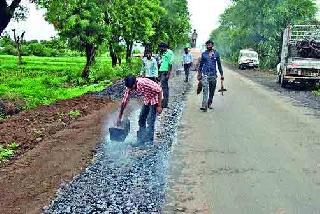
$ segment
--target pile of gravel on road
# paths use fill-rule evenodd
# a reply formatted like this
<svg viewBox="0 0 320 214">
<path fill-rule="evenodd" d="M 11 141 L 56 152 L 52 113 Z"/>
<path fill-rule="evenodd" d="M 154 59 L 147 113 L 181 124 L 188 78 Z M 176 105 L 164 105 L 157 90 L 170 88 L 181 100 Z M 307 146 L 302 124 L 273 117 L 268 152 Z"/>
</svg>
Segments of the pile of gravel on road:
<svg viewBox="0 0 320 214">
<path fill-rule="evenodd" d="M 170 102 L 169 109 L 165 109 L 157 122 L 156 142 L 153 144 L 147 144 L 143 146 L 137 146 L 135 142 L 136 139 L 135 132 L 138 128 L 136 123 L 139 113 L 139 108 L 131 114 L 131 131 L 126 141 L 121 143 L 111 142 L 107 136 L 105 141 L 98 148 L 92 164 L 69 184 L 61 186 L 57 194 L 57 197 L 50 206 L 44 209 L 44 213 L 159 213 L 164 203 L 168 160 L 170 155 L 171 145 L 175 141 L 177 129 L 184 105 L 185 92 L 190 88 L 190 84 L 184 83 L 182 76 L 177 76 L 170 80 Z M 118 99 L 122 97 L 123 90 L 121 84 L 117 84 L 113 87 L 109 88 L 99 96 L 109 96 Z"/>
<path fill-rule="evenodd" d="M 104 90 L 100 92 L 93 93 L 93 94 L 98 96 L 109 97 L 113 100 L 118 100 L 122 98 L 123 96 L 123 92 L 124 92 L 126 88 L 123 80 L 120 80 L 112 84 L 112 86 L 108 87 Z"/>
</svg>

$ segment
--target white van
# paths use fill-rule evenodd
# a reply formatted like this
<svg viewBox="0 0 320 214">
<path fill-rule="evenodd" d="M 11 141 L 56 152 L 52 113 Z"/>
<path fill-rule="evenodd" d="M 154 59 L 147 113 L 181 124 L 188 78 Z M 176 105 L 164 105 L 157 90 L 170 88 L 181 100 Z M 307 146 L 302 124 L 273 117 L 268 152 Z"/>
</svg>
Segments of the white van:
<svg viewBox="0 0 320 214">
<path fill-rule="evenodd" d="M 250 49 L 242 49 L 244 50 L 240 50 L 239 58 L 238 61 L 239 69 L 243 70 L 247 68 L 258 68 L 259 66 L 259 61 L 258 54 L 257 52 Z"/>
</svg>

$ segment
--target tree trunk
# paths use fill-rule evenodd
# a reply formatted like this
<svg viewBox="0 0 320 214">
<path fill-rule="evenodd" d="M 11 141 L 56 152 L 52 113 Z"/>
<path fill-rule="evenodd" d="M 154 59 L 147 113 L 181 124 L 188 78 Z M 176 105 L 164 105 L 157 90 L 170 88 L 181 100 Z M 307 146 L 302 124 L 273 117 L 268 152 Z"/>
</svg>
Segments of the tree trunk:
<svg viewBox="0 0 320 214">
<path fill-rule="evenodd" d="M 119 65 L 123 64 L 122 63 L 122 60 L 120 56 L 117 57 Z"/>
<path fill-rule="evenodd" d="M 18 48 L 18 65 L 22 65 L 23 64 L 22 59 L 21 49 L 21 45 L 19 43 Z"/>
<path fill-rule="evenodd" d="M 112 44 L 113 43 L 109 42 L 109 50 L 110 56 L 112 60 L 112 67 L 115 67 L 117 63 L 117 57 Z"/>
<path fill-rule="evenodd" d="M 0 0 L 0 35 L 2 34 L 5 29 L 8 25 L 10 21 L 14 14 L 15 10 L 19 5 L 21 1 L 22 0 L 13 0 L 10 6 L 8 6 L 6 0 Z"/>
<path fill-rule="evenodd" d="M 131 41 L 129 42 L 125 42 L 127 43 L 126 48 L 126 62 L 129 63 L 131 62 L 132 51 L 133 47 L 133 42 Z"/>
<path fill-rule="evenodd" d="M 90 44 L 87 44 L 86 47 L 86 64 L 82 72 L 82 77 L 86 80 L 88 80 L 89 77 L 90 67 L 93 63 L 94 62 L 95 54 L 95 49 L 94 45 Z"/>
<path fill-rule="evenodd" d="M 20 65 L 24 62 L 22 62 L 22 57 L 21 48 L 23 41 L 25 33 L 24 31 L 20 36 L 17 36 L 16 34 L 16 30 L 14 29 L 12 30 L 14 34 L 14 39 L 17 50 L 18 58 L 18 65 Z"/>
</svg>

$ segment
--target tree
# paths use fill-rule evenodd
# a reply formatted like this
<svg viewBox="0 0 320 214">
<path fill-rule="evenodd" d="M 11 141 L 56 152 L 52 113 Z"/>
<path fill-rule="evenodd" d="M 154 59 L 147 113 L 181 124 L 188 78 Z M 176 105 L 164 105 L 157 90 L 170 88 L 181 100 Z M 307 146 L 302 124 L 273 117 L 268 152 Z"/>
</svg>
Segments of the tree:
<svg viewBox="0 0 320 214">
<path fill-rule="evenodd" d="M 109 39 L 109 49 L 112 60 L 114 66 L 116 65 L 116 61 L 119 60 L 119 47 L 119 43 L 126 43 L 126 61 L 129 62 L 131 57 L 133 45 L 136 42 L 141 42 L 148 41 L 151 36 L 155 33 L 155 29 L 152 23 L 159 21 L 161 14 L 164 14 L 164 8 L 160 7 L 160 0 L 113 0 L 112 3 L 105 6 L 105 14 L 106 22 L 111 30 L 112 35 Z"/>
<path fill-rule="evenodd" d="M 282 34 L 285 27 L 291 23 L 293 24 L 306 23 L 314 21 L 317 9 L 314 1 L 310 0 L 233 0 L 233 4 L 220 16 L 220 27 L 212 32 L 211 38 L 216 41 L 216 45 L 223 56 L 232 61 L 235 62 L 237 58 L 239 50 L 245 48 L 253 48 L 257 50 L 261 57 L 262 66 L 270 68 L 275 66 L 278 62 L 280 54 L 282 41 Z"/>
<path fill-rule="evenodd" d="M 16 18 L 17 20 L 24 19 L 26 18 L 27 10 L 26 8 L 20 5 L 21 1 L 22 0 L 14 0 L 10 3 L 12 4 L 8 4 L 9 1 L 7 0 L 0 0 L 0 35 L 1 35 L 10 22 L 12 18 Z M 35 0 L 30 0 L 31 3 L 35 2 Z"/>
<path fill-rule="evenodd" d="M 161 0 L 161 6 L 165 9 L 165 13 L 161 15 L 159 21 L 154 23 L 153 26 L 155 30 L 155 34 L 147 41 L 151 43 L 152 49 L 155 49 L 160 42 L 163 41 L 168 42 L 171 48 L 175 48 L 189 41 L 189 33 L 191 30 L 190 20 L 190 16 L 188 11 L 188 7 L 187 0 Z"/>
<path fill-rule="evenodd" d="M 148 41 L 151 36 L 155 34 L 155 29 L 152 23 L 160 21 L 160 15 L 164 13 L 164 9 L 160 7 L 160 0 L 138 0 L 134 1 L 126 0 L 128 6 L 124 13 L 122 13 L 122 17 L 119 17 L 122 22 L 123 22 L 122 26 L 126 26 L 122 30 L 122 37 L 126 44 L 126 61 L 129 62 L 131 57 L 134 42 L 143 42 Z M 124 3 L 124 0 L 121 0 L 122 4 Z"/>
<path fill-rule="evenodd" d="M 20 36 L 18 35 L 16 35 L 16 29 L 11 30 L 13 31 L 15 44 L 16 46 L 18 57 L 18 63 L 20 66 L 23 62 L 22 61 L 22 52 L 21 48 L 23 41 L 25 33 L 24 31 Z"/>
<path fill-rule="evenodd" d="M 46 19 L 55 26 L 58 31 L 60 36 L 68 41 L 68 43 L 73 49 L 86 52 L 87 62 L 83 70 L 82 76 L 87 79 L 89 75 L 89 69 L 93 62 L 98 48 L 106 44 L 108 45 L 109 50 L 112 61 L 112 65 L 116 66 L 117 62 L 121 63 L 121 54 L 123 51 L 123 45 L 126 45 L 125 55 L 128 63 L 130 61 L 133 45 L 136 42 L 148 43 L 149 42 L 158 42 L 163 38 L 163 34 L 157 34 L 157 31 L 162 30 L 158 24 L 160 23 L 168 37 L 173 44 L 183 43 L 187 39 L 190 28 L 189 19 L 186 0 L 173 0 L 174 3 L 170 0 L 72 0 L 68 1 L 62 0 L 41 0 L 39 4 L 47 9 L 46 15 Z M 163 21 L 159 21 L 162 17 Z"/>
<path fill-rule="evenodd" d="M 47 9 L 46 16 L 46 20 L 53 24 L 58 31 L 60 36 L 66 40 L 72 49 L 85 52 L 86 58 L 86 63 L 82 72 L 82 77 L 87 80 L 89 76 L 90 66 L 94 63 L 96 51 L 99 47 L 106 39 L 109 35 L 109 31 L 108 27 L 105 23 L 103 7 L 101 5 L 103 1 L 97 0 L 71 0 L 67 2 L 63 0 L 51 0 L 49 1 L 42 1 L 41 5 Z"/>
</svg>

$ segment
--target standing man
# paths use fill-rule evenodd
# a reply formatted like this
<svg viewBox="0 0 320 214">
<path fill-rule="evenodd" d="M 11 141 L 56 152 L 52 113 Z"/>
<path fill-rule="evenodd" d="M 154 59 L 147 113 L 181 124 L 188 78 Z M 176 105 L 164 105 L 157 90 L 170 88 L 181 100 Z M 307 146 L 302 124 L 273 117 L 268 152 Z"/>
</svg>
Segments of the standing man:
<svg viewBox="0 0 320 214">
<path fill-rule="evenodd" d="M 173 59 L 173 51 L 169 49 L 167 44 L 163 43 L 160 43 L 159 47 L 161 55 L 161 62 L 159 70 L 159 79 L 160 77 L 161 86 L 163 90 L 163 96 L 164 96 L 162 104 L 162 108 L 168 108 L 169 96 L 169 88 L 168 81 L 170 77 L 172 71 Z"/>
<path fill-rule="evenodd" d="M 138 122 L 139 126 L 139 130 L 137 134 L 138 143 L 149 142 L 147 141 L 153 142 L 154 138 L 154 134 L 155 124 L 157 113 L 160 114 L 162 113 L 162 108 L 161 104 L 162 100 L 162 90 L 159 84 L 149 79 L 145 78 L 137 78 L 134 76 L 130 75 L 125 78 L 126 91 L 125 91 L 120 110 L 117 123 L 119 125 L 121 122 L 124 111 L 128 104 L 130 97 L 130 95 L 134 92 L 143 97 L 144 104 L 142 107 Z"/>
<path fill-rule="evenodd" d="M 207 108 L 212 109 L 212 106 L 214 94 L 216 89 L 217 77 L 217 66 L 218 68 L 221 76 L 221 80 L 224 80 L 223 72 L 219 53 L 215 50 L 214 49 L 214 43 L 210 40 L 206 42 L 207 51 L 206 49 L 206 51 L 202 53 L 199 67 L 198 76 L 198 81 L 202 81 L 203 89 L 203 97 L 202 106 L 200 109 L 205 112 L 207 111 Z"/>
<path fill-rule="evenodd" d="M 183 59 L 183 63 L 185 74 L 185 82 L 188 82 L 189 81 L 189 77 L 190 69 L 193 63 L 193 57 L 191 53 L 190 52 L 188 47 L 187 47 L 185 48 L 184 49 Z"/>
<path fill-rule="evenodd" d="M 145 52 L 145 56 L 143 59 L 142 67 L 140 72 L 140 76 L 145 77 L 154 81 L 157 82 L 158 76 L 158 65 L 156 59 L 152 57 L 152 53 L 150 50 L 146 50 Z"/>
<path fill-rule="evenodd" d="M 196 31 L 196 29 L 194 29 L 194 32 L 192 34 L 192 39 L 191 37 L 192 43 L 192 48 L 196 48 L 196 42 L 198 35 Z"/>
</svg>

